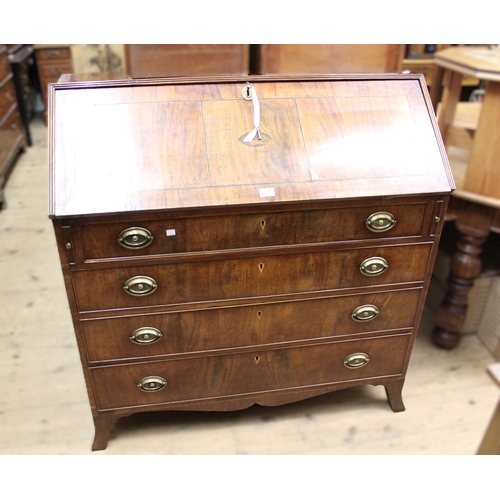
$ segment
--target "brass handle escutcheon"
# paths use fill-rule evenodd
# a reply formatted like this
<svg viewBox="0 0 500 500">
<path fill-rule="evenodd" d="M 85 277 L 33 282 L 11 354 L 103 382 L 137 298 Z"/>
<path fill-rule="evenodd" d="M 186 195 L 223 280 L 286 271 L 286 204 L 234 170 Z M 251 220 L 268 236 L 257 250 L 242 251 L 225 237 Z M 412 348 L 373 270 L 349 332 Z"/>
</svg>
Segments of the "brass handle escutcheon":
<svg viewBox="0 0 500 500">
<path fill-rule="evenodd" d="M 157 284 L 153 278 L 145 276 L 137 276 L 127 280 L 123 287 L 125 291 L 130 295 L 135 296 L 140 296 L 152 294 L 157 288 Z"/>
<path fill-rule="evenodd" d="M 367 259 L 366 259 L 360 264 L 359 269 L 362 274 L 366 276 L 377 276 L 381 274 L 386 271 L 389 266 L 387 262 L 384 258 L 378 257 L 372 257 Z"/>
<path fill-rule="evenodd" d="M 145 228 L 137 227 L 132 227 L 124 230 L 119 234 L 118 239 L 119 244 L 123 247 L 129 249 L 139 249 L 147 247 L 153 241 L 153 237 L 151 232 Z"/>
<path fill-rule="evenodd" d="M 370 231 L 377 232 L 382 232 L 387 231 L 393 227 L 396 223 L 396 219 L 391 213 L 387 212 L 376 212 L 368 217 L 365 223 L 367 227 Z"/>
<path fill-rule="evenodd" d="M 360 368 L 366 365 L 370 360 L 369 356 L 365 353 L 353 353 L 345 358 L 344 364 L 347 368 L 352 369 Z"/>
<path fill-rule="evenodd" d="M 138 388 L 146 392 L 154 392 L 158 391 L 162 389 L 167 385 L 167 381 L 163 378 L 158 376 L 147 376 L 140 380 L 138 384 L 137 383 Z"/>
<path fill-rule="evenodd" d="M 162 333 L 158 329 L 151 327 L 142 327 L 137 329 L 131 334 L 129 338 L 133 343 L 141 345 L 145 345 L 154 343 L 158 341 L 162 338 Z"/>
<path fill-rule="evenodd" d="M 360 322 L 364 322 L 369 321 L 375 318 L 379 313 L 379 309 L 374 305 L 370 304 L 366 304 L 358 307 L 351 313 L 351 318 L 355 321 Z"/>
</svg>

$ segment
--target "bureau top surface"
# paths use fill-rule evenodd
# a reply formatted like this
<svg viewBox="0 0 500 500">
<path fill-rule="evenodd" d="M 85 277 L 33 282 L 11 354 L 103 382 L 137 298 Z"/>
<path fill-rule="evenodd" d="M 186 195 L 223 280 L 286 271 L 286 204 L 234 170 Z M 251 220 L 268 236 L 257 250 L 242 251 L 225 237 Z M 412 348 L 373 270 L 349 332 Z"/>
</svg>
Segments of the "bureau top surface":
<svg viewBox="0 0 500 500">
<path fill-rule="evenodd" d="M 344 75 L 315 77 L 262 77 L 198 79 L 154 79 L 99 82 L 66 82 L 51 85 L 49 106 L 50 172 L 50 216 L 61 217 L 92 214 L 340 199 L 449 192 L 455 188 L 422 77 L 411 75 Z M 260 108 L 260 137 L 246 144 L 242 139 L 255 128 L 255 110 Z M 247 80 L 253 85 L 258 101 L 243 99 Z"/>
</svg>

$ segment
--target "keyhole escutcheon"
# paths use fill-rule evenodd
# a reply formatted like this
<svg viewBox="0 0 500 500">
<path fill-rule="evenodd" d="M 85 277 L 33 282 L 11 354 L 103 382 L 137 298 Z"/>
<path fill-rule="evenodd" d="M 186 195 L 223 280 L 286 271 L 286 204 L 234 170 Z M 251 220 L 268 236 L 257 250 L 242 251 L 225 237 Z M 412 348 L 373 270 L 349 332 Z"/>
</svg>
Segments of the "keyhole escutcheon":
<svg viewBox="0 0 500 500">
<path fill-rule="evenodd" d="M 266 221 L 265 220 L 261 220 L 260 224 L 261 228 L 261 230 L 264 230 L 266 225 Z"/>
<path fill-rule="evenodd" d="M 259 356 L 255 356 L 255 360 L 256 364 L 259 364 L 260 358 Z"/>
<path fill-rule="evenodd" d="M 242 90 L 242 95 L 245 100 L 252 100 L 252 89 L 250 85 L 246 85 Z"/>
<path fill-rule="evenodd" d="M 264 268 L 264 264 L 263 263 L 259 263 L 259 270 L 262 274 Z"/>
</svg>

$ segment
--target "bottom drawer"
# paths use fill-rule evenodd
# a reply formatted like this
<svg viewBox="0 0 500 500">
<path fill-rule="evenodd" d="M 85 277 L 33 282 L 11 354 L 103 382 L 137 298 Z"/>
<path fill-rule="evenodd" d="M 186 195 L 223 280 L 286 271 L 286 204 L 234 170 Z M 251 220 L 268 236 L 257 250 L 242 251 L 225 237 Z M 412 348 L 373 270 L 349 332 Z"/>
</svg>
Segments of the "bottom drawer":
<svg viewBox="0 0 500 500">
<path fill-rule="evenodd" d="M 91 368 L 91 372 L 99 410 L 196 400 L 287 389 L 402 374 L 411 335 L 405 334 L 359 340 L 319 344 L 300 347 L 258 351 L 250 353 L 202 357 L 175 360 Z M 364 366 L 349 369 L 344 363 L 347 357 L 360 352 L 370 359 Z M 137 386 L 142 380 L 144 388 L 157 390 L 145 391 Z M 162 379 L 167 383 L 163 386 L 157 382 Z"/>
</svg>

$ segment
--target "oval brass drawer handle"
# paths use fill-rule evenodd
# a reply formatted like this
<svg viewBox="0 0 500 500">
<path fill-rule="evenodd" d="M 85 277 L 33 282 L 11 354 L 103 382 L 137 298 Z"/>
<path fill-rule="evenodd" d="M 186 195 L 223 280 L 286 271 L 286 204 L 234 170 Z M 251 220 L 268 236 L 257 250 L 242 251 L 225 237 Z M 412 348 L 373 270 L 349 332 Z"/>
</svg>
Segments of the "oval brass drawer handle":
<svg viewBox="0 0 500 500">
<path fill-rule="evenodd" d="M 129 249 L 139 249 L 147 247 L 153 241 L 153 237 L 151 232 L 145 228 L 137 227 L 132 227 L 124 230 L 119 234 L 118 239 L 119 244 L 123 247 Z"/>
<path fill-rule="evenodd" d="M 362 274 L 366 276 L 377 276 L 381 274 L 386 271 L 389 266 L 387 262 L 384 258 L 378 257 L 372 257 L 367 259 L 366 259 L 360 264 L 359 269 Z"/>
<path fill-rule="evenodd" d="M 353 353 L 345 358 L 344 364 L 347 368 L 352 369 L 360 368 L 366 365 L 370 360 L 369 356 L 365 353 Z"/>
<path fill-rule="evenodd" d="M 377 232 L 383 232 L 387 231 L 393 227 L 396 223 L 396 219 L 391 213 L 387 212 L 376 212 L 368 217 L 365 223 L 367 227 L 370 231 Z"/>
<path fill-rule="evenodd" d="M 147 295 L 151 294 L 156 291 L 157 287 L 157 283 L 153 278 L 145 276 L 137 276 L 127 280 L 123 287 L 125 291 L 130 295 L 135 296 L 140 296 Z"/>
<path fill-rule="evenodd" d="M 358 307 L 351 313 L 351 317 L 354 321 L 361 322 L 366 322 L 371 320 L 375 318 L 379 313 L 379 309 L 374 305 L 370 304 L 366 304 Z"/>
<path fill-rule="evenodd" d="M 160 330 L 152 327 L 142 327 L 135 330 L 129 337 L 130 341 L 136 344 L 143 345 L 152 344 L 158 341 L 162 338 L 162 334 Z"/>
<path fill-rule="evenodd" d="M 158 391 L 162 389 L 167 385 L 167 381 L 163 378 L 158 376 L 147 376 L 140 380 L 138 384 L 137 383 L 138 388 L 146 392 L 154 392 Z"/>
</svg>

